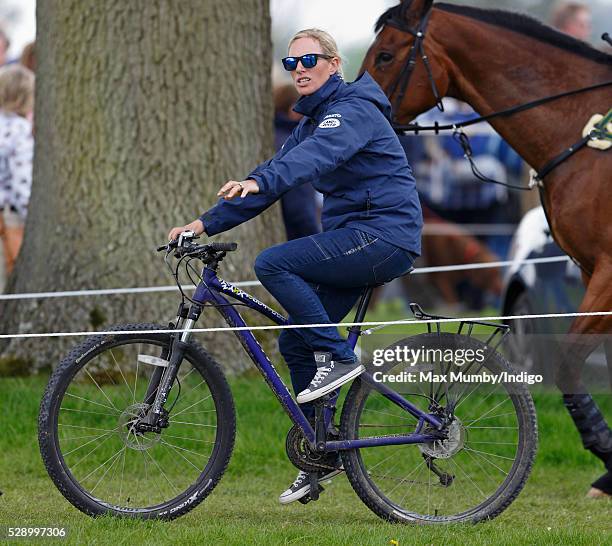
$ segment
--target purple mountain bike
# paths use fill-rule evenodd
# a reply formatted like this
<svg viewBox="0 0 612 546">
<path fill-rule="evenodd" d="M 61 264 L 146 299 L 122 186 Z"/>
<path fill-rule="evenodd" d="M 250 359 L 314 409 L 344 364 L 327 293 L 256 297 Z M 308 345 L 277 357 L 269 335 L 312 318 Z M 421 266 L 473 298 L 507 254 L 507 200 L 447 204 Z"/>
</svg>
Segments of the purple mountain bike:
<svg viewBox="0 0 612 546">
<path fill-rule="evenodd" d="M 404 523 L 476 522 L 495 517 L 513 501 L 524 486 L 535 457 L 537 442 L 535 407 L 526 385 L 511 381 L 512 369 L 497 349 L 507 330 L 505 326 L 477 321 L 461 323 L 455 333 L 442 332 L 440 322 L 428 322 L 426 333 L 407 337 L 385 348 L 388 354 L 412 354 L 412 358 L 366 364 L 366 372 L 338 392 L 315 401 L 315 422 L 308 420 L 239 313 L 237 305 L 254 309 L 278 325 L 288 325 L 287 318 L 216 275 L 226 253 L 237 249 L 236 243 L 195 244 L 193 236 L 182 236 L 161 249 L 182 294 L 176 320 L 167 327 L 156 324 L 123 324 L 113 327 L 110 335 L 93 335 L 68 353 L 51 376 L 42 401 L 39 418 L 39 442 L 43 460 L 53 482 L 70 503 L 92 517 L 106 514 L 131 517 L 173 519 L 191 511 L 210 494 L 226 470 L 234 445 L 236 422 L 232 395 L 221 366 L 189 336 L 201 313 L 213 306 L 229 326 L 246 328 L 234 333 L 294 424 L 286 438 L 287 456 L 296 467 L 310 474 L 310 492 L 301 503 L 319 499 L 318 472 L 337 466 L 339 452 L 348 480 L 361 500 L 382 519 Z M 363 322 L 373 287 L 365 288 L 353 322 Z M 186 271 L 197 287 L 192 297 L 186 296 L 178 277 Z M 366 331 L 357 325 L 349 328 L 348 338 L 353 347 Z M 440 319 L 411 306 L 417 318 Z M 490 329 L 485 340 L 478 340 L 472 332 Z M 465 355 L 481 355 L 466 364 Z M 335 418 L 337 406 L 342 406 L 338 424 Z"/>
</svg>

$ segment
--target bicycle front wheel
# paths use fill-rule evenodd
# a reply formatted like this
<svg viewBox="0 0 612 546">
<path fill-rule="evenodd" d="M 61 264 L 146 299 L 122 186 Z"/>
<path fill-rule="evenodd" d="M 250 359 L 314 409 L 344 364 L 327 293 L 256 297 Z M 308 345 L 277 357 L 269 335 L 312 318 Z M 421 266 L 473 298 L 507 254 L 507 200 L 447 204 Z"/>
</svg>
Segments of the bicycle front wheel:
<svg viewBox="0 0 612 546">
<path fill-rule="evenodd" d="M 233 448 L 235 433 L 235 411 L 230 390 L 221 368 L 202 347 L 190 341 L 165 408 L 169 410 L 168 427 L 158 432 L 137 432 L 132 425 L 147 412 L 147 394 L 155 383 L 154 375 L 165 369 L 172 341 L 168 334 L 143 333 L 138 330 L 164 329 L 156 324 L 124 324 L 112 329 L 134 333 L 91 337 L 71 351 L 51 376 L 41 404 L 39 419 L 39 442 L 43 460 L 50 476 L 62 494 L 78 509 L 91 516 L 110 514 L 121 516 L 170 519 L 180 516 L 197 506 L 214 488 L 226 469 Z"/>
<path fill-rule="evenodd" d="M 535 410 L 531 396 L 524 383 L 511 383 L 505 380 L 493 385 L 489 377 L 509 377 L 501 372 L 513 373 L 504 357 L 472 337 L 444 333 L 432 333 L 407 338 L 393 345 L 407 348 L 406 354 L 419 355 L 410 362 L 393 363 L 384 368 L 375 368 L 395 382 L 386 384 L 427 414 L 433 414 L 445 421 L 446 439 L 422 444 L 382 446 L 342 451 L 344 466 L 351 485 L 366 505 L 383 519 L 405 523 L 435 523 L 476 522 L 495 517 L 511 503 L 523 488 L 533 463 L 537 446 L 537 430 Z M 343 439 L 426 433 L 432 430 L 381 394 L 372 386 L 358 379 L 353 384 L 344 403 L 341 421 Z M 488 354 L 484 361 L 468 365 L 450 356 Z"/>
</svg>

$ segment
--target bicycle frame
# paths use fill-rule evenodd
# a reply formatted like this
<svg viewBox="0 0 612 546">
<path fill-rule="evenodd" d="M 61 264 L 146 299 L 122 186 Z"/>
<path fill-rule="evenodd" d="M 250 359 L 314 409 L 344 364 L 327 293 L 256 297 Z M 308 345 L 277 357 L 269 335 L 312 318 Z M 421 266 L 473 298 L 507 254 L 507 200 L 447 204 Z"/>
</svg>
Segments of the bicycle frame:
<svg viewBox="0 0 612 546">
<path fill-rule="evenodd" d="M 234 332 L 252 360 L 276 396 L 290 418 L 301 430 L 313 449 L 320 451 L 333 451 L 377 446 L 426 443 L 441 439 L 441 435 L 420 433 L 425 422 L 437 429 L 441 429 L 444 424 L 435 416 L 424 412 L 391 389 L 373 379 L 372 375 L 367 372 L 362 373 L 360 378 L 397 405 L 417 418 L 418 422 L 415 433 L 349 440 L 317 442 L 315 431 L 271 362 L 250 330 L 240 330 Z M 249 294 L 218 277 L 214 268 L 204 267 L 202 279 L 196 289 L 193 300 L 201 306 L 212 304 L 230 327 L 248 327 L 239 313 L 223 295 L 229 296 L 265 316 L 277 324 L 283 326 L 291 324 L 286 318 Z M 361 299 L 355 323 L 363 319 L 369 298 L 368 294 Z M 348 340 L 354 349 L 361 332 L 360 327 L 351 327 Z"/>
</svg>

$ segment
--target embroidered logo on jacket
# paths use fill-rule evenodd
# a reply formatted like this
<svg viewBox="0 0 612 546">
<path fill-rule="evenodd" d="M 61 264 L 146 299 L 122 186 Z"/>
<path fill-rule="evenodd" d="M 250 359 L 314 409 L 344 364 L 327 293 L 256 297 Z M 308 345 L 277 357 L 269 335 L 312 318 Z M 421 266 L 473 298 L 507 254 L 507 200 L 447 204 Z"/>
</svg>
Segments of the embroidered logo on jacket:
<svg viewBox="0 0 612 546">
<path fill-rule="evenodd" d="M 339 127 L 340 125 L 340 120 L 336 118 L 327 118 L 322 121 L 318 126 L 320 128 L 326 129 Z"/>
</svg>

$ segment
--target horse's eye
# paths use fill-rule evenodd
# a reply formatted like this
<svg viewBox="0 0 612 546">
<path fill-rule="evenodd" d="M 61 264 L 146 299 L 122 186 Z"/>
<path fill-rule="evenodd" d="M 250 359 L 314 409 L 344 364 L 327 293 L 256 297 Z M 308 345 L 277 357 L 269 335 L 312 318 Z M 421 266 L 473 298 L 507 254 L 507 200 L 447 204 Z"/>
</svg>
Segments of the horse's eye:
<svg viewBox="0 0 612 546">
<path fill-rule="evenodd" d="M 378 54 L 376 58 L 376 64 L 379 66 L 387 64 L 389 64 L 393 59 L 394 58 L 392 54 L 383 51 Z"/>
</svg>

